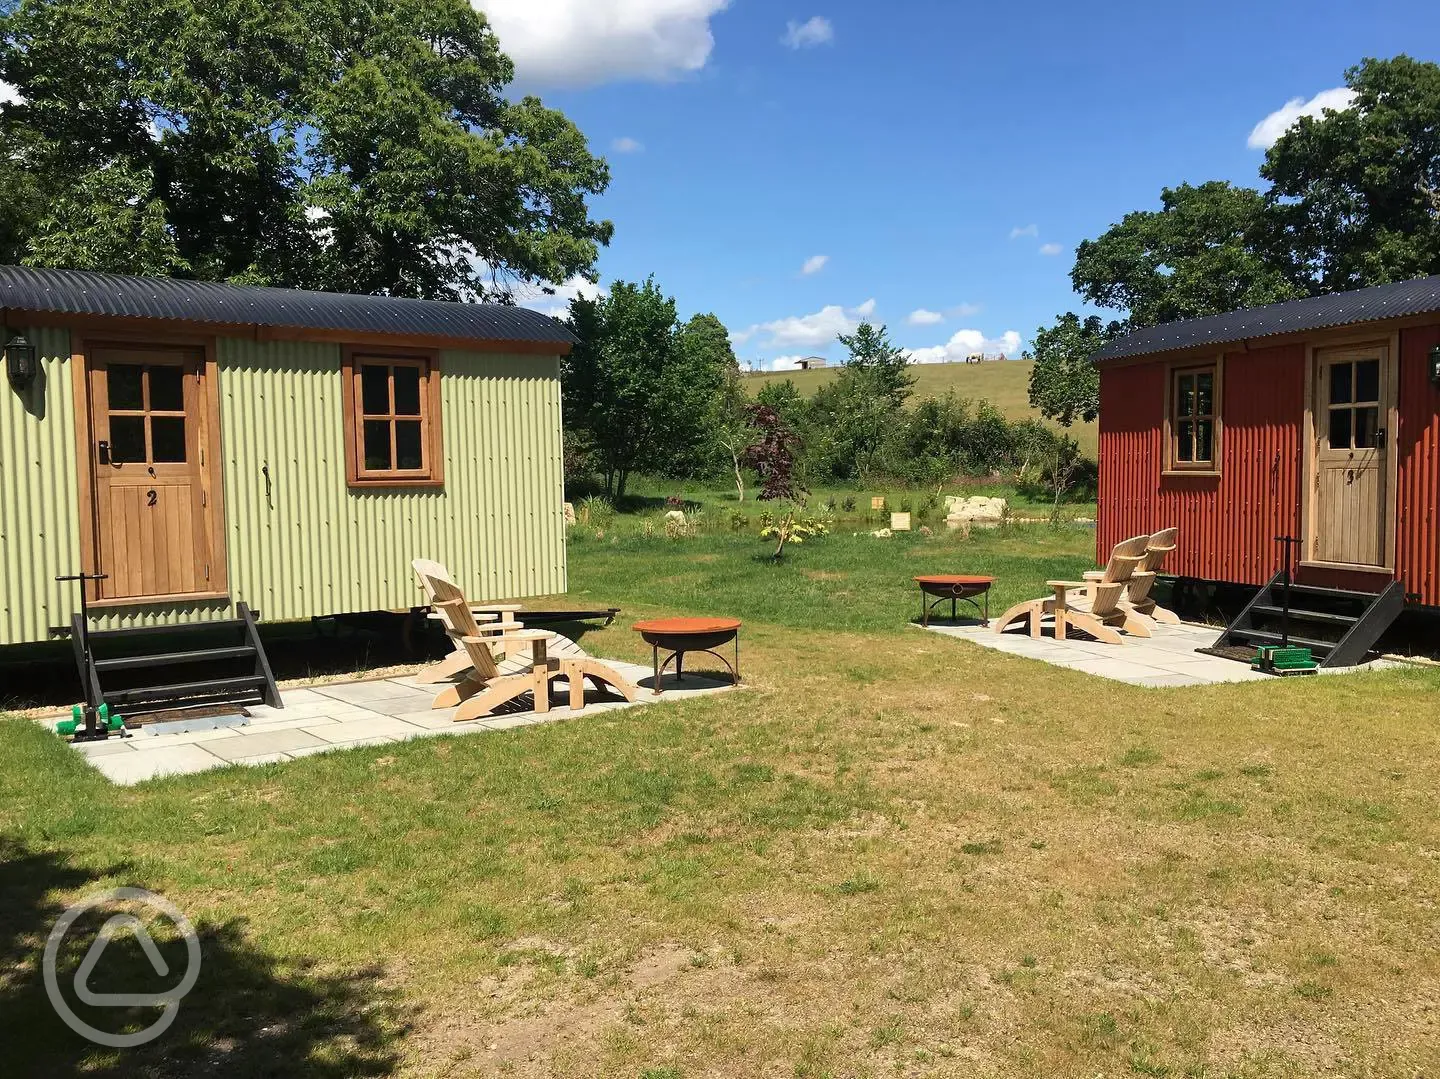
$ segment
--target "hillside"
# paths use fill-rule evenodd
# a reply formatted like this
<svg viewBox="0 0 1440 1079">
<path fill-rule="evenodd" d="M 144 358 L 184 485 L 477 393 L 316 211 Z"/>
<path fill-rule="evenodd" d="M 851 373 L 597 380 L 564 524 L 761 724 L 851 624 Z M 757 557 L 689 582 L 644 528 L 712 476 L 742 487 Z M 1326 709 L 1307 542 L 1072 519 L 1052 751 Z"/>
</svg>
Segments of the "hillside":
<svg viewBox="0 0 1440 1079">
<path fill-rule="evenodd" d="M 960 397 L 975 400 L 986 399 L 1009 418 L 1018 419 L 1040 415 L 1028 404 L 1028 382 L 1033 363 L 1029 361 L 1006 361 L 977 364 L 921 364 L 911 367 L 916 379 L 914 390 L 915 398 L 942 396 L 951 389 Z M 803 395 L 809 395 L 836 376 L 837 367 L 814 371 L 784 372 L 744 375 L 741 381 L 753 395 L 769 382 L 791 379 Z M 1098 453 L 1098 429 L 1095 423 L 1074 426 L 1071 430 L 1085 456 L 1095 459 Z"/>
</svg>

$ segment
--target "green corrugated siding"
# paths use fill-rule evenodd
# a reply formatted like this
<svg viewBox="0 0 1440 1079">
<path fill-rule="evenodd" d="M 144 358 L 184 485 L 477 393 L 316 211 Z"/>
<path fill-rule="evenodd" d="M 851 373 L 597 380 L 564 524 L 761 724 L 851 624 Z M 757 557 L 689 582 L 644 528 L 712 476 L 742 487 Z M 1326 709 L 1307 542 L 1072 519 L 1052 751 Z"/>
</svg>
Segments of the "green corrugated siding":
<svg viewBox="0 0 1440 1079">
<path fill-rule="evenodd" d="M 218 354 L 229 595 L 260 610 L 266 619 L 303 619 L 314 615 L 411 607 L 422 598 L 408 563 L 418 556 L 446 562 L 469 595 L 479 598 L 519 597 L 566 590 L 558 359 L 448 351 L 442 355 L 442 405 L 445 469 L 444 489 L 350 492 L 345 483 L 339 346 L 221 339 Z M 0 545 L 4 643 L 43 639 L 47 626 L 67 622 L 75 597 L 48 583 L 37 596 L 36 584 L 79 563 L 72 399 L 68 366 L 47 358 L 47 401 L 53 412 L 42 421 L 24 417 L 12 392 L 0 407 L 0 477 Z M 97 624 L 106 628 L 159 623 L 226 612 L 224 604 L 189 604 L 116 611 Z M 47 356 L 68 354 L 68 335 L 40 337 Z M 13 459 L 26 461 L 23 478 L 11 477 Z"/>
<path fill-rule="evenodd" d="M 79 572 L 78 494 L 75 455 L 74 396 L 71 385 L 69 331 L 14 326 L 1 328 L 21 331 L 38 349 L 41 371 L 24 395 L 17 394 L 8 383 L 8 373 L 0 369 L 0 644 L 46 640 L 49 626 L 67 624 L 78 597 L 77 586 L 54 583 L 54 576 Z"/>
</svg>

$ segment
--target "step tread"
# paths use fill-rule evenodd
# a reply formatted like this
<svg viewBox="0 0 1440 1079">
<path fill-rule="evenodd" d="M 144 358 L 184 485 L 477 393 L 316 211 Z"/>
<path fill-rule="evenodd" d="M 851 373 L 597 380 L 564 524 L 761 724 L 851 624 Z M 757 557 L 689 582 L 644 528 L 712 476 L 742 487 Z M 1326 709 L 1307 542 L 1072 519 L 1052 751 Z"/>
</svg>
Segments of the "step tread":
<svg viewBox="0 0 1440 1079">
<path fill-rule="evenodd" d="M 225 619 L 195 622 L 136 627 L 117 630 L 89 630 L 88 636 L 92 641 L 101 640 L 121 640 L 130 638 L 183 633 L 197 630 L 228 629 L 244 629 L 247 623 L 241 619 Z"/>
<path fill-rule="evenodd" d="M 166 699 L 205 695 L 220 695 L 232 691 L 265 687 L 266 679 L 261 674 L 231 678 L 215 679 L 185 683 L 175 683 L 113 691 L 104 694 L 106 700 L 116 704 L 155 699 Z"/>
<path fill-rule="evenodd" d="M 1336 625 L 1353 625 L 1360 620 L 1360 615 L 1346 615 L 1308 610 L 1292 606 L 1289 611 L 1289 616 L 1295 620 L 1321 622 Z M 1281 606 L 1257 605 L 1251 611 L 1282 618 L 1285 613 Z"/>
<path fill-rule="evenodd" d="M 154 666 L 254 657 L 257 651 L 249 644 L 243 645 L 125 657 L 113 657 L 95 660 L 95 667 L 98 672 L 104 672 Z"/>
<path fill-rule="evenodd" d="M 1290 633 L 1288 641 L 1291 646 L 1308 647 L 1314 651 L 1318 650 L 1327 653 L 1337 647 L 1339 642 L 1308 638 Z M 1232 629 L 1229 635 L 1251 639 L 1257 639 L 1265 643 L 1282 643 L 1283 636 L 1278 632 L 1249 629 Z"/>
<path fill-rule="evenodd" d="M 1293 583 L 1289 586 L 1292 594 L 1319 596 L 1371 604 L 1383 593 L 1351 590 Z M 1283 594 L 1284 586 L 1277 584 L 1270 587 L 1271 593 L 1276 596 Z"/>
</svg>

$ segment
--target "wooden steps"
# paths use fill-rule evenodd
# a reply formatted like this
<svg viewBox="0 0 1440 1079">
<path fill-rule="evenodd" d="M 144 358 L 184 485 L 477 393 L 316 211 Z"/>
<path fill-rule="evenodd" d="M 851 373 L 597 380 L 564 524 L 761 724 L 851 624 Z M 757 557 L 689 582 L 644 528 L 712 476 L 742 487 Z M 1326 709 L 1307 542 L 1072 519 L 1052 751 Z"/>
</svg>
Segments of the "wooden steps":
<svg viewBox="0 0 1440 1079">
<path fill-rule="evenodd" d="M 1390 581 L 1381 591 L 1373 593 L 1310 585 L 1290 584 L 1288 591 L 1289 636 L 1283 631 L 1286 614 L 1286 591 L 1283 574 L 1278 574 L 1262 588 L 1215 644 L 1215 648 L 1244 647 L 1285 643 L 1310 648 L 1320 668 L 1349 667 L 1362 663 L 1405 607 L 1405 593 L 1400 581 Z"/>
<path fill-rule="evenodd" d="M 87 702 L 94 707 L 104 702 L 127 717 L 159 710 L 226 704 L 265 704 L 278 708 L 283 706 L 256 624 L 257 616 L 243 603 L 236 603 L 237 618 L 89 633 L 91 655 L 88 664 L 81 643 L 80 615 L 72 619 L 72 643 Z M 175 650 L 176 639 L 228 637 L 228 642 L 203 641 L 202 647 Z M 162 650 L 145 650 L 146 643 L 158 643 Z"/>
</svg>

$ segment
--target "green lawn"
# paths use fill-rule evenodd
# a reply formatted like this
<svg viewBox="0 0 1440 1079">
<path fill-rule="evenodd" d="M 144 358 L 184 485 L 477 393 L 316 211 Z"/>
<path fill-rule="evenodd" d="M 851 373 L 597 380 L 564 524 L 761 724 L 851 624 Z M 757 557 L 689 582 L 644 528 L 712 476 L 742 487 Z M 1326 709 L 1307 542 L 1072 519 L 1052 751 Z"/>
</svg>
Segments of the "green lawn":
<svg viewBox="0 0 1440 1079">
<path fill-rule="evenodd" d="M 915 377 L 914 398 L 939 397 L 953 390 L 957 396 L 975 401 L 986 399 L 1009 419 L 1039 418 L 1039 412 L 1030 406 L 1028 394 L 1029 380 L 1033 362 L 1019 360 L 976 364 L 918 364 L 909 368 Z M 743 376 L 742 384 L 753 394 L 769 382 L 791 379 L 803 395 L 811 395 L 822 385 L 836 377 L 839 369 L 833 367 L 815 371 L 768 373 Z M 1082 453 L 1094 461 L 1098 455 L 1098 426 L 1094 423 L 1076 425 L 1071 431 L 1079 443 Z"/>
<path fill-rule="evenodd" d="M 779 567 L 756 560 L 765 546 L 748 534 L 648 539 L 634 519 L 571 543 L 573 597 L 624 606 L 624 619 L 583 639 L 593 653 L 641 658 L 631 620 L 660 612 L 733 613 L 744 618 L 747 691 L 494 734 L 371 747 L 278 765 L 112 788 L 45 730 L 17 720 L 0 724 L 0 832 L 6 845 L 0 891 L 6 1074 L 549 1076 L 688 1077 L 955 1076 L 1402 1077 L 1440 1070 L 1434 906 L 1440 892 L 1437 673 L 1423 670 L 1186 690 L 1140 690 L 990 652 L 905 626 L 918 608 L 907 579 L 925 569 L 996 571 L 1000 604 L 1090 564 L 1092 535 L 1075 525 L 884 541 L 841 533 L 798 549 Z M 136 1051 L 87 1050 L 49 1011 L 34 957 L 66 900 L 118 883 L 160 890 L 204 928 L 203 977 L 163 1041 Z"/>
</svg>

